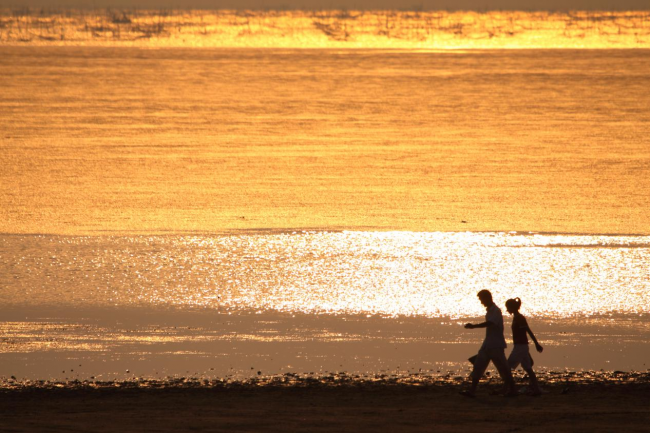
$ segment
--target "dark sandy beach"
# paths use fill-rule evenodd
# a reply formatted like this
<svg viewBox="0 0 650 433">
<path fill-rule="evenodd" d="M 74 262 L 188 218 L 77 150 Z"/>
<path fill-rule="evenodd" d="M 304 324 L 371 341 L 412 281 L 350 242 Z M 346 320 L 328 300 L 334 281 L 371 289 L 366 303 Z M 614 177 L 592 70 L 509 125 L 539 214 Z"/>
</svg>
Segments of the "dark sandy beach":
<svg viewBox="0 0 650 433">
<path fill-rule="evenodd" d="M 432 380 L 424 378 L 359 380 L 343 375 L 317 379 L 287 376 L 243 382 L 183 380 L 147 382 L 96 383 L 90 382 L 12 384 L 6 381 L 0 396 L 0 431 L 157 431 L 358 431 L 533 432 L 615 432 L 647 432 L 650 424 L 650 374 L 564 373 L 546 375 L 540 379 L 545 392 L 540 398 L 522 394 L 511 399 L 493 393 L 499 385 L 483 383 L 475 399 L 459 396 L 460 379 Z"/>
</svg>

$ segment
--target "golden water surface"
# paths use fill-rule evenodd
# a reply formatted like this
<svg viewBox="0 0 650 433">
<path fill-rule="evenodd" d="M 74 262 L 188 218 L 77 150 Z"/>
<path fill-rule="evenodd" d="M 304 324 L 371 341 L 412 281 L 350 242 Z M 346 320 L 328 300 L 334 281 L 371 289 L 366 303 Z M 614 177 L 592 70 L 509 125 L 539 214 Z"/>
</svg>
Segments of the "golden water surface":
<svg viewBox="0 0 650 433">
<path fill-rule="evenodd" d="M 196 373 L 205 377 L 293 371 L 400 372 L 467 368 L 465 361 L 477 348 L 483 333 L 465 331 L 461 324 L 484 314 L 475 292 L 490 289 L 500 307 L 508 297 L 522 297 L 524 312 L 547 349 L 536 365 L 552 368 L 645 369 L 650 302 L 650 141 L 650 61 L 648 13 L 552 13 L 262 12 L 72 12 L 47 15 L 4 11 L 0 23 L 0 375 L 34 378 L 107 378 Z"/>
<path fill-rule="evenodd" d="M 433 53 L 369 50 L 151 49 L 131 48 L 0 46 L 0 232 L 69 234 L 197 232 L 219 232 L 233 229 L 300 228 L 436 231 L 538 231 L 584 233 L 647 233 L 650 204 L 650 59 L 649 50 L 509 50 Z"/>
</svg>

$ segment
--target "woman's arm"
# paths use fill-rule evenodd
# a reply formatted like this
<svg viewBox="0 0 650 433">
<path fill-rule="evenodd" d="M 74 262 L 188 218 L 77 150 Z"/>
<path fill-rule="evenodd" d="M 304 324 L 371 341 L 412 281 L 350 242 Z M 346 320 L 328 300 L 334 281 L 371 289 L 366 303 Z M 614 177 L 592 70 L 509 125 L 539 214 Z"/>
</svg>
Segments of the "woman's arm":
<svg viewBox="0 0 650 433">
<path fill-rule="evenodd" d="M 535 336 L 530 328 L 531 327 L 526 326 L 526 330 L 535 344 L 536 350 L 541 353 L 543 351 L 543 347 L 540 345 Z"/>
</svg>

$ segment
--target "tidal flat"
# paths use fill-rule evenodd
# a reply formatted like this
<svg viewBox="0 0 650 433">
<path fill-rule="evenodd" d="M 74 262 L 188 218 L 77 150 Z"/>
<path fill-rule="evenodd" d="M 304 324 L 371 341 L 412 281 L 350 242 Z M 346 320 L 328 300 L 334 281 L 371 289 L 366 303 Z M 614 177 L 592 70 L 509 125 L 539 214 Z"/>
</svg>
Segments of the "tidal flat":
<svg viewBox="0 0 650 433">
<path fill-rule="evenodd" d="M 614 431 L 645 432 L 650 421 L 650 373 L 553 372 L 539 376 L 544 395 L 535 398 L 524 393 L 509 399 L 495 393 L 500 383 L 488 380 L 480 386 L 477 398 L 469 399 L 458 394 L 462 377 L 434 378 L 425 376 L 357 378 L 343 373 L 320 377 L 300 377 L 292 374 L 244 381 L 200 381 L 186 378 L 166 381 L 144 381 L 102 382 L 76 381 L 64 383 L 15 383 L 4 381 L 0 390 L 0 428 L 4 431 L 52 431 L 91 430 L 99 432 L 128 431 L 274 431 L 281 432 L 318 431 L 388 431 L 497 432 L 501 431 L 560 432 L 599 432 Z"/>
</svg>

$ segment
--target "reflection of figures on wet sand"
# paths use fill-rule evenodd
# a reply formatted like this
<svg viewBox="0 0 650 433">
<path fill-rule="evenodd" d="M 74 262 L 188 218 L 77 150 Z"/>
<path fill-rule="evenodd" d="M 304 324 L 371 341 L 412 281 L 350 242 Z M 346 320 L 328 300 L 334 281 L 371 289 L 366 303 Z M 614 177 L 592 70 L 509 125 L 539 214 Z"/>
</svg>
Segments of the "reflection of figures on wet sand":
<svg viewBox="0 0 650 433">
<path fill-rule="evenodd" d="M 509 367 L 513 370 L 520 364 L 529 377 L 531 389 L 531 394 L 536 396 L 541 394 L 536 375 L 532 369 L 533 361 L 529 351 L 529 344 L 527 334 L 529 334 L 535 344 L 536 350 L 541 353 L 543 350 L 529 326 L 526 319 L 519 311 L 522 301 L 518 298 L 507 300 L 505 305 L 508 312 L 513 315 L 512 327 L 513 343 L 513 348 L 508 360 Z"/>
<path fill-rule="evenodd" d="M 486 328 L 486 336 L 477 356 L 473 360 L 474 367 L 471 376 L 471 385 L 469 390 L 463 390 L 460 394 L 470 397 L 474 397 L 478 383 L 488 367 L 490 360 L 494 364 L 504 382 L 505 391 L 505 395 L 510 396 L 516 395 L 513 378 L 505 356 L 505 348 L 507 347 L 504 336 L 504 332 L 503 317 L 501 311 L 493 301 L 491 293 L 487 290 L 481 290 L 477 295 L 481 303 L 486 307 L 487 311 L 485 318 L 485 322 L 478 324 L 473 324 L 469 323 L 465 325 L 466 329 Z"/>
</svg>

